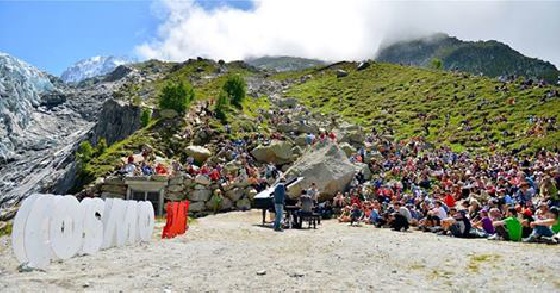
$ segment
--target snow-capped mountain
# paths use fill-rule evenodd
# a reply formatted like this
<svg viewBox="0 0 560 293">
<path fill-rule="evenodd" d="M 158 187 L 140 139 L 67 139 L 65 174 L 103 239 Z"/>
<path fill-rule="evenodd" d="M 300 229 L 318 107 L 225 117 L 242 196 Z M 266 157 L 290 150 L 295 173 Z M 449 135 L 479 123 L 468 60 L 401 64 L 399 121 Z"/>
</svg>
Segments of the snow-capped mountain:
<svg viewBox="0 0 560 293">
<path fill-rule="evenodd" d="M 101 76 L 109 73 L 114 70 L 117 66 L 132 63 L 134 62 L 134 60 L 112 56 L 97 56 L 90 58 L 81 60 L 72 66 L 69 67 L 62 73 L 61 78 L 65 83 L 79 82 L 85 79 L 97 76 Z"/>
</svg>

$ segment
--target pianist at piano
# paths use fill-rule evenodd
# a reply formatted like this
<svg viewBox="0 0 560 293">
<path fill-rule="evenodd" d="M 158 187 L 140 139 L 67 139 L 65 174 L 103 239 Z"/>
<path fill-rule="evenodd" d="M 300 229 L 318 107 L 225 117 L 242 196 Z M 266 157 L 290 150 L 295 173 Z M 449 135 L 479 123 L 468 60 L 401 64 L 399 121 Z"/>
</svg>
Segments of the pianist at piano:
<svg viewBox="0 0 560 293">
<path fill-rule="evenodd" d="M 252 208 L 258 209 L 262 209 L 262 224 L 264 227 L 265 223 L 266 211 L 275 212 L 275 209 L 274 202 L 275 204 L 274 195 L 277 185 L 281 182 L 279 182 L 262 191 L 256 195 L 253 199 L 253 203 Z M 292 186 L 302 181 L 304 177 L 295 177 L 287 180 L 283 183 L 285 190 L 288 190 Z M 284 197 L 282 207 L 287 206 L 293 206 L 296 204 L 297 200 L 290 199 L 289 197 Z"/>
</svg>

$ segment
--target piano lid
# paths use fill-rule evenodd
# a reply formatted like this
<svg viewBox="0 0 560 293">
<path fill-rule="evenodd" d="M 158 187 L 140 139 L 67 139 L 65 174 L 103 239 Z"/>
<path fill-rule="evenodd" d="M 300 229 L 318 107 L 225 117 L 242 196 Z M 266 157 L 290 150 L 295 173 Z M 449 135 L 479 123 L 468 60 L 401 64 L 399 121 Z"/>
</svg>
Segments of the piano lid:
<svg viewBox="0 0 560 293">
<path fill-rule="evenodd" d="M 279 182 L 274 184 L 270 187 L 260 192 L 256 195 L 255 194 L 254 198 L 261 198 L 272 197 L 275 189 Z M 305 178 L 303 177 L 294 177 L 285 183 L 286 189 L 300 182 Z"/>
</svg>

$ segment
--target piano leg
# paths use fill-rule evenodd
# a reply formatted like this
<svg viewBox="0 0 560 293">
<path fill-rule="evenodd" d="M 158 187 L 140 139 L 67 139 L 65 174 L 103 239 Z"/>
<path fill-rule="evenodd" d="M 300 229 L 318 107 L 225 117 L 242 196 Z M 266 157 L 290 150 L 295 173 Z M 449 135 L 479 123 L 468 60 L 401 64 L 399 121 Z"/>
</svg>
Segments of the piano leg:
<svg viewBox="0 0 560 293">
<path fill-rule="evenodd" d="M 262 209 L 262 225 L 265 226 L 265 221 L 266 209 Z"/>
</svg>

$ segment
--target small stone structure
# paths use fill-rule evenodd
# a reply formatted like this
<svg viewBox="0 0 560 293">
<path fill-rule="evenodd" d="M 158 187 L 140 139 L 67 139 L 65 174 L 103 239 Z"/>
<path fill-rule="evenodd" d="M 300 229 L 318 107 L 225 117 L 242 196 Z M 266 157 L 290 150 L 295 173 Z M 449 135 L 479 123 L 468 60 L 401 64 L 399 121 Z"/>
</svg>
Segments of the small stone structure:
<svg viewBox="0 0 560 293">
<path fill-rule="evenodd" d="M 218 210 L 224 211 L 237 209 L 242 210 L 251 209 L 251 198 L 258 193 L 253 187 L 246 182 L 239 182 L 224 184 L 219 184 L 211 181 L 208 176 L 200 175 L 193 177 L 187 174 L 180 176 L 143 176 L 121 177 L 107 177 L 102 182 L 98 182 L 93 189 L 99 191 L 102 198 L 115 197 L 130 200 L 136 200 L 140 201 L 147 200 L 152 201 L 156 215 L 163 215 L 165 202 L 172 201 L 190 200 L 189 212 L 196 214 L 201 214 L 213 211 L 216 206 Z"/>
</svg>

